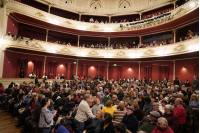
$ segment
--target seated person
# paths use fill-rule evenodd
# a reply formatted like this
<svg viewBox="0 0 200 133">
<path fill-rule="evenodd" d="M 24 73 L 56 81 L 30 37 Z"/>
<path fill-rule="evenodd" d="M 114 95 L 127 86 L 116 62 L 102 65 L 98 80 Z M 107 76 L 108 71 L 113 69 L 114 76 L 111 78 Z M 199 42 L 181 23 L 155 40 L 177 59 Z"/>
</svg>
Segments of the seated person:
<svg viewBox="0 0 200 133">
<path fill-rule="evenodd" d="M 199 110 L 199 100 L 197 95 L 196 94 L 192 94 L 191 96 L 191 100 L 189 101 L 189 105 L 195 110 Z"/>
<path fill-rule="evenodd" d="M 162 116 L 162 112 L 160 111 L 159 110 L 159 103 L 153 103 L 153 108 L 147 111 L 146 110 L 145 116 L 149 115 L 151 111 L 157 111 L 160 115 L 161 116 Z"/>
<path fill-rule="evenodd" d="M 189 100 L 185 98 L 183 100 L 183 106 L 186 112 L 186 116 L 187 114 L 186 119 L 186 124 L 188 127 L 193 125 L 193 123 L 194 113 L 192 108 L 189 104 Z"/>
<path fill-rule="evenodd" d="M 100 125 L 102 122 L 103 111 L 99 109 L 98 109 L 95 114 L 96 114 L 94 119 L 93 119 L 91 123 L 87 128 L 86 126 L 87 133 L 100 133 L 101 128 Z"/>
<path fill-rule="evenodd" d="M 179 123 L 182 125 L 184 125 L 186 121 L 186 114 L 185 110 L 182 105 L 183 105 L 183 102 L 181 98 L 177 98 L 175 101 L 175 105 L 174 103 L 175 107 L 173 110 L 173 112 L 177 117 L 178 115 Z"/>
<path fill-rule="evenodd" d="M 109 99 L 106 103 L 104 108 L 102 109 L 103 113 L 110 113 L 113 118 L 113 114 L 115 110 L 118 110 L 114 107 L 113 106 L 113 102 L 110 100 Z"/>
<path fill-rule="evenodd" d="M 29 78 L 33 79 L 37 77 L 36 76 L 33 71 L 29 76 Z"/>
<path fill-rule="evenodd" d="M 166 120 L 167 118 L 168 124 L 175 133 L 178 132 L 179 128 L 179 125 L 178 118 L 175 114 L 174 116 L 173 110 L 173 106 L 169 104 L 165 105 L 165 114 L 164 112 L 163 116 Z"/>
<path fill-rule="evenodd" d="M 115 133 L 126 133 L 126 126 L 122 123 L 117 123 L 115 126 Z"/>
<path fill-rule="evenodd" d="M 104 113 L 103 117 L 102 118 L 102 123 L 100 124 L 101 128 L 101 129 L 100 133 L 115 133 L 114 126 L 112 122 L 112 118 L 111 114 L 107 113 Z"/>
<path fill-rule="evenodd" d="M 99 98 L 95 98 L 93 101 L 94 105 L 93 104 L 92 111 L 93 115 L 96 115 L 96 112 L 99 108 L 101 111 L 104 106 L 105 105 L 100 104 L 100 102 Z"/>
<path fill-rule="evenodd" d="M 114 112 L 113 116 L 113 120 L 114 126 L 116 123 L 120 123 L 121 122 L 123 118 L 126 113 L 124 110 L 125 110 L 125 107 L 123 103 L 119 103 L 117 106 L 117 110 L 115 111 Z"/>
<path fill-rule="evenodd" d="M 157 125 L 157 121 L 160 116 L 160 114 L 156 111 L 152 111 L 151 110 L 150 115 L 149 117 L 144 117 L 140 123 L 139 122 L 138 132 L 141 131 L 148 132 L 146 133 L 151 133 Z"/>
<path fill-rule="evenodd" d="M 152 100 L 148 97 L 145 97 L 144 100 L 145 103 L 143 107 L 143 111 L 145 112 L 152 109 L 153 107 L 153 101 L 150 101 Z"/>
<path fill-rule="evenodd" d="M 134 112 L 134 108 L 132 106 L 128 106 L 126 109 L 126 113 L 122 120 L 122 122 L 126 127 L 127 129 L 133 133 L 136 133 L 138 126 L 138 121 L 136 117 L 133 112 Z"/>
<path fill-rule="evenodd" d="M 158 126 L 150 133 L 174 133 L 172 129 L 171 129 L 169 125 L 168 127 L 168 122 L 164 117 L 160 117 L 158 120 Z"/>
</svg>

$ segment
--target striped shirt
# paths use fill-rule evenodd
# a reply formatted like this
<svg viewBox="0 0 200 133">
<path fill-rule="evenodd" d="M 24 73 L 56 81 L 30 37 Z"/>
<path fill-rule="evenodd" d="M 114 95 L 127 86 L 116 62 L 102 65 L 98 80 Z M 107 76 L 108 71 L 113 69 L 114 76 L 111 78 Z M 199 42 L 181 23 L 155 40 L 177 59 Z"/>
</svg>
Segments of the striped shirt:
<svg viewBox="0 0 200 133">
<path fill-rule="evenodd" d="M 126 113 L 125 111 L 117 110 L 115 112 L 114 110 L 113 119 L 113 123 L 114 125 L 118 123 L 122 123 L 121 122 L 123 118 Z"/>
</svg>

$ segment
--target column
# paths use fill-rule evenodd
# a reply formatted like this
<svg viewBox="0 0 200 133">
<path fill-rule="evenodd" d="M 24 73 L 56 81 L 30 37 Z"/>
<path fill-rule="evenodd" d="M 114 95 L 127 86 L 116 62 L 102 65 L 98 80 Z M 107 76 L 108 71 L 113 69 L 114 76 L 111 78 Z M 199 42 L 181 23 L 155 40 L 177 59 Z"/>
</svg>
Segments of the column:
<svg viewBox="0 0 200 133">
<path fill-rule="evenodd" d="M 110 37 L 108 37 L 108 49 L 110 46 Z"/>
<path fill-rule="evenodd" d="M 111 23 L 111 15 L 109 15 L 109 23 Z"/>
<path fill-rule="evenodd" d="M 143 36 L 139 36 L 139 44 L 143 44 Z"/>
<path fill-rule="evenodd" d="M 79 60 L 77 58 L 76 63 L 76 76 L 78 72 L 78 62 Z"/>
<path fill-rule="evenodd" d="M 83 14 L 79 13 L 79 21 L 81 21 L 81 15 Z"/>
<path fill-rule="evenodd" d="M 139 72 L 138 81 L 140 78 L 140 65 L 141 61 L 137 62 L 139 63 Z"/>
<path fill-rule="evenodd" d="M 5 36 L 7 28 L 7 25 L 8 17 L 11 12 L 7 11 L 6 9 L 6 5 L 4 5 L 4 8 L 0 8 L 0 20 L 3 20 L 1 21 L 0 22 L 0 63 L 1 61 L 0 66 L 0 78 L 4 77 L 3 76 L 3 70 L 4 60 L 4 56 L 6 48 L 5 44 L 3 45 L 4 36 Z"/>
<path fill-rule="evenodd" d="M 173 2 L 174 8 L 175 10 L 176 7 L 176 1 Z"/>
<path fill-rule="evenodd" d="M 172 36 L 173 40 L 173 43 L 176 43 L 176 31 L 178 30 L 174 29 L 173 29 L 172 33 L 173 31 L 173 38 Z"/>
<path fill-rule="evenodd" d="M 177 60 L 172 60 L 173 64 L 174 62 L 173 69 L 173 80 L 175 80 L 175 61 Z"/>
<path fill-rule="evenodd" d="M 79 47 L 79 43 L 80 35 L 78 35 L 78 40 L 77 47 Z"/>
<path fill-rule="evenodd" d="M 46 29 L 46 43 L 48 40 L 48 33 L 49 29 Z"/>
<path fill-rule="evenodd" d="M 140 17 L 140 21 L 142 17 L 142 12 L 139 12 Z"/>
<path fill-rule="evenodd" d="M 109 61 L 107 61 L 107 81 L 108 79 L 108 73 L 109 69 L 108 71 L 109 67 Z"/>
<path fill-rule="evenodd" d="M 48 56 L 44 56 L 44 72 L 42 73 L 45 73 L 46 61 L 46 57 Z"/>
<path fill-rule="evenodd" d="M 51 5 L 48 5 L 48 13 L 50 13 L 50 11 Z"/>
</svg>

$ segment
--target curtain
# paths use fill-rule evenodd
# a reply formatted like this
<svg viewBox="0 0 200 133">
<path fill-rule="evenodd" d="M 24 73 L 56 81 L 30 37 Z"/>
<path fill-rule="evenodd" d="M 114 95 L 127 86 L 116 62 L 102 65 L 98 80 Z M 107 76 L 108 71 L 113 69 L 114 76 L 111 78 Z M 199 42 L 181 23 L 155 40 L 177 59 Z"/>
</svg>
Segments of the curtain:
<svg viewBox="0 0 200 133">
<path fill-rule="evenodd" d="M 122 69 L 122 66 L 118 66 L 119 73 L 117 81 L 118 80 L 121 78 Z"/>
<path fill-rule="evenodd" d="M 89 64 L 87 64 L 86 67 L 86 77 L 88 77 L 88 70 Z"/>
<path fill-rule="evenodd" d="M 34 69 L 33 69 L 36 76 L 38 76 L 38 78 L 41 78 L 42 76 L 42 61 L 34 60 L 33 61 L 34 65 Z"/>
<path fill-rule="evenodd" d="M 53 72 L 53 62 L 51 61 L 49 61 L 48 68 L 48 75 L 52 74 Z"/>
<path fill-rule="evenodd" d="M 57 74 L 57 70 L 58 62 L 53 62 L 53 73 L 55 77 Z"/>
<path fill-rule="evenodd" d="M 159 66 L 159 80 L 161 81 L 165 79 L 163 78 L 169 79 L 169 77 L 170 67 L 168 66 Z"/>
<path fill-rule="evenodd" d="M 83 76 L 84 66 L 86 65 L 80 64 L 80 75 Z"/>
<path fill-rule="evenodd" d="M 150 77 L 151 79 L 152 77 L 152 67 L 150 66 L 144 66 L 144 77 L 145 77 L 148 82 Z"/>
<path fill-rule="evenodd" d="M 71 64 L 70 67 L 70 78 L 73 76 L 74 64 Z"/>
<path fill-rule="evenodd" d="M 194 70 L 195 74 L 197 77 L 198 79 L 199 77 L 199 64 L 194 64 Z"/>
<path fill-rule="evenodd" d="M 19 78 L 19 75 L 21 70 L 23 59 L 19 58 L 17 60 L 16 75 L 16 78 Z"/>
<path fill-rule="evenodd" d="M 112 79 L 113 77 L 113 66 L 109 66 L 108 75 L 108 79 Z"/>
<path fill-rule="evenodd" d="M 103 73 L 104 75 L 104 66 L 100 66 L 100 75 L 102 79 L 104 77 Z"/>
<path fill-rule="evenodd" d="M 69 79 L 68 70 L 68 63 L 65 63 L 65 67 L 66 69 L 65 76 L 66 74 Z"/>
<path fill-rule="evenodd" d="M 29 73 L 28 75 L 28 59 L 24 59 L 24 71 L 25 75 L 23 76 L 28 77 Z"/>
</svg>

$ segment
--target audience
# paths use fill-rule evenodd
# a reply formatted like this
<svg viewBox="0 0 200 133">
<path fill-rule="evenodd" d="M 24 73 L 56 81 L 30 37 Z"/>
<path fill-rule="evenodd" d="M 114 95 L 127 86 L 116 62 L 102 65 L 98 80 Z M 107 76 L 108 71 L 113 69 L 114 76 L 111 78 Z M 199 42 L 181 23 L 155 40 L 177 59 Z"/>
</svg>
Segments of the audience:
<svg viewBox="0 0 200 133">
<path fill-rule="evenodd" d="M 15 120 L 19 120 L 17 127 L 22 127 L 27 126 L 30 133 L 34 133 L 39 132 L 43 133 L 56 132 L 66 132 L 74 131 L 77 133 L 87 131 L 87 133 L 96 133 L 119 132 L 117 133 L 125 132 L 129 133 L 142 132 L 162 132 L 160 133 L 169 132 L 178 132 L 190 128 L 191 130 L 195 121 L 194 117 L 198 118 L 199 105 L 198 100 L 197 91 L 192 92 L 191 89 L 187 89 L 187 93 L 183 90 L 184 84 L 180 84 L 181 82 L 177 77 L 178 85 L 174 85 L 170 80 L 165 78 L 163 81 L 155 80 L 157 81 L 147 80 L 146 78 L 140 79 L 132 78 L 125 78 L 118 80 L 120 81 L 107 80 L 99 75 L 88 80 L 83 75 L 80 79 L 68 81 L 64 80 L 60 82 L 58 81 L 54 81 L 50 84 L 48 83 L 48 79 L 36 84 L 24 82 L 19 84 L 17 83 L 11 83 L 5 91 L 0 95 L 0 99 L 3 109 L 13 112 L 13 116 Z M 198 80 L 195 76 L 194 81 Z"/>
</svg>

